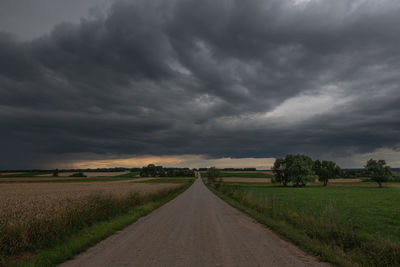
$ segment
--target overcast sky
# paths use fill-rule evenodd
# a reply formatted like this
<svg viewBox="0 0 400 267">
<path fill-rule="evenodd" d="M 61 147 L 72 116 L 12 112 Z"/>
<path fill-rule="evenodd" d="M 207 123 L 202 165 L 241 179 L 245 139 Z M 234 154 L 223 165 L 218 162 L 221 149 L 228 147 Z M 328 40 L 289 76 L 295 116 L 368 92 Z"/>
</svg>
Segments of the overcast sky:
<svg viewBox="0 0 400 267">
<path fill-rule="evenodd" d="M 143 159 L 157 159 L 160 164 L 200 166 L 210 165 L 247 167 L 252 166 L 269 166 L 272 158 L 291 153 L 305 153 L 315 158 L 336 160 L 342 167 L 361 167 L 369 157 L 384 158 L 394 167 L 400 166 L 400 1 L 394 0 L 251 0 L 142 0 L 116 1 L 94 0 L 0 0 L 0 169 L 81 166 L 139 165 L 145 163 Z"/>
</svg>

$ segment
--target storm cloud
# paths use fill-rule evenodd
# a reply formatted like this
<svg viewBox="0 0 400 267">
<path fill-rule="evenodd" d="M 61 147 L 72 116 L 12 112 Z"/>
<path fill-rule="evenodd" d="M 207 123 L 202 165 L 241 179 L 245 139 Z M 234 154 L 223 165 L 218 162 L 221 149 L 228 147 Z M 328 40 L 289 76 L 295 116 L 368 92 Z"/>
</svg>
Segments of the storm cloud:
<svg viewBox="0 0 400 267">
<path fill-rule="evenodd" d="M 398 1 L 339 0 L 335 1 L 297 0 L 290 1 L 270 0 L 241 1 L 237 0 L 177 0 L 169 1 L 145 0 L 139 1 L 116 1 L 105 14 L 82 18 L 80 23 L 62 23 L 55 26 L 51 33 L 28 41 L 21 41 L 10 33 L 0 33 L 0 169 L 40 167 L 71 153 L 77 156 L 91 153 L 97 155 L 203 155 L 213 158 L 230 158 L 275 157 L 290 153 L 305 153 L 315 157 L 334 159 L 385 149 L 399 151 L 400 137 L 400 5 Z"/>
</svg>

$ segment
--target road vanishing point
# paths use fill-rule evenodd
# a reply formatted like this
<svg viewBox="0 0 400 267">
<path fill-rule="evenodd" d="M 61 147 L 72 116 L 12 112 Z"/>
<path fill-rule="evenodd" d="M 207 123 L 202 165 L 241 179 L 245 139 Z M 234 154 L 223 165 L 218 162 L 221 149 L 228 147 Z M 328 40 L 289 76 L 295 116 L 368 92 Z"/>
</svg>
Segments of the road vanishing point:
<svg viewBox="0 0 400 267">
<path fill-rule="evenodd" d="M 197 178 L 191 187 L 174 199 L 153 212 L 87 250 L 73 259 L 62 264 L 59 266 L 83 266 L 87 267 L 114 266 L 230 266 L 328 266 L 328 264 L 320 262 L 314 257 L 307 254 L 292 244 L 283 240 L 264 226 L 256 222 L 247 215 L 230 206 L 211 192 L 204 184 L 202 179 Z"/>
</svg>

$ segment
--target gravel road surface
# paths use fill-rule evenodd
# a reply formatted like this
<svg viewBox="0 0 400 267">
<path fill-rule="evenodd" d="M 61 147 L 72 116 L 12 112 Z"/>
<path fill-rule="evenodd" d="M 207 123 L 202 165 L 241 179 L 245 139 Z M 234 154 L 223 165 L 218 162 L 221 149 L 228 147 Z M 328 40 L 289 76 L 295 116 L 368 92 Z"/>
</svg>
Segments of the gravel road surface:
<svg viewBox="0 0 400 267">
<path fill-rule="evenodd" d="M 61 266 L 193 266 L 329 266 L 325 263 L 321 263 L 313 257 L 306 254 L 290 243 L 281 239 L 265 227 L 257 223 L 253 219 L 230 206 L 216 196 L 206 188 L 201 179 L 196 179 L 195 183 L 187 190 L 176 198 L 147 216 L 89 249 Z"/>
</svg>

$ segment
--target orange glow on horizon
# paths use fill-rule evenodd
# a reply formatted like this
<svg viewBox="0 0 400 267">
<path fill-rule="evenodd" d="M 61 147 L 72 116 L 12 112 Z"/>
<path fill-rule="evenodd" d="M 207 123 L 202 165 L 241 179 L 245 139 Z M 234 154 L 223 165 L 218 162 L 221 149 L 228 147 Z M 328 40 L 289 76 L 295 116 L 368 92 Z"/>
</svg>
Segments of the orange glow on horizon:
<svg viewBox="0 0 400 267">
<path fill-rule="evenodd" d="M 197 168 L 214 166 L 220 168 L 247 168 L 270 169 L 275 159 L 276 158 L 221 158 L 211 159 L 201 155 L 177 155 L 173 156 L 144 156 L 113 159 L 102 159 L 77 161 L 72 163 L 72 167 L 77 169 L 96 168 L 128 167 L 126 168 L 147 166 L 149 164 L 161 165 L 167 167 L 182 167 Z"/>
</svg>

